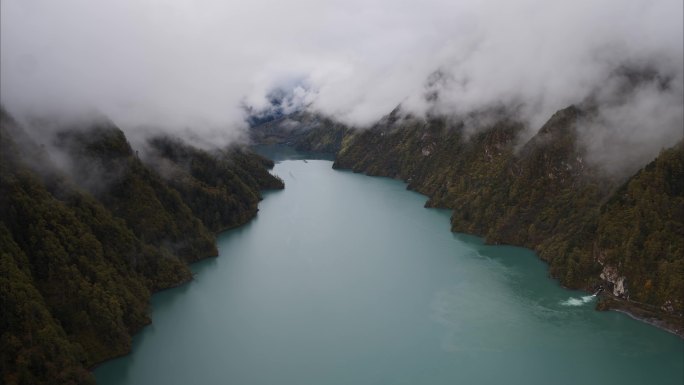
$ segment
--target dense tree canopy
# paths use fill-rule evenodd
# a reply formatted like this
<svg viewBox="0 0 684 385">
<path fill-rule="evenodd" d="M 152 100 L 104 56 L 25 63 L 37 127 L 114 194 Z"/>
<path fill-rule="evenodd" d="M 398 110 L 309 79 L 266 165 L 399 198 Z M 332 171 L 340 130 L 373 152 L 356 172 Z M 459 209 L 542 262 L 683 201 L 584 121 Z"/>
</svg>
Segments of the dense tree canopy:
<svg viewBox="0 0 684 385">
<path fill-rule="evenodd" d="M 102 122 L 89 127 L 67 128 L 59 133 L 54 144 L 68 160 L 65 173 L 53 166 L 50 157 L 41 147 L 31 142 L 18 123 L 1 110 L 0 139 L 0 297 L 2 304 L 0 348 L 2 384 L 88 384 L 94 381 L 87 369 L 96 363 L 129 352 L 132 334 L 150 321 L 147 312 L 151 292 L 178 285 L 192 278 L 186 263 L 217 254 L 213 231 L 239 225 L 254 216 L 261 188 L 282 188 L 282 182 L 267 172 L 268 161 L 239 148 L 211 154 L 176 141 L 166 143 L 167 153 L 157 153 L 156 158 L 177 165 L 189 160 L 197 163 L 195 168 L 185 169 L 186 178 L 165 178 L 152 166 L 146 165 L 134 153 L 122 132 L 110 123 Z M 207 214 L 207 206 L 221 211 L 217 222 Z M 188 153 L 184 158 L 173 157 L 178 153 Z"/>
</svg>

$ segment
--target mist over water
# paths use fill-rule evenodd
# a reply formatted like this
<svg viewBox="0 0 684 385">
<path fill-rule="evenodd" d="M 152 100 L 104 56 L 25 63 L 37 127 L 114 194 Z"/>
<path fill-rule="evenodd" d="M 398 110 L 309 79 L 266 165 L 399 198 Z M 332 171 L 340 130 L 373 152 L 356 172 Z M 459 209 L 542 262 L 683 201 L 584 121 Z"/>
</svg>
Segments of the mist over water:
<svg viewBox="0 0 684 385">
<path fill-rule="evenodd" d="M 182 287 L 154 295 L 152 307 L 152 324 L 135 337 L 131 355 L 108 362 L 94 371 L 99 384 L 107 385 L 164 383 L 169 385 L 182 384 L 426 384 L 677 384 L 684 379 L 684 344 L 678 337 L 615 312 L 594 312 L 592 295 L 566 290 L 547 277 L 547 268 L 529 249 L 484 245 L 478 237 L 449 233 L 449 211 L 423 208 L 426 197 L 406 190 L 402 182 L 332 170 L 330 160 L 302 160 L 299 156 L 277 163 L 274 172 L 286 181 L 286 190 L 266 193 L 257 218 L 245 226 L 218 236 L 220 257 L 194 265 L 195 280 Z"/>
</svg>

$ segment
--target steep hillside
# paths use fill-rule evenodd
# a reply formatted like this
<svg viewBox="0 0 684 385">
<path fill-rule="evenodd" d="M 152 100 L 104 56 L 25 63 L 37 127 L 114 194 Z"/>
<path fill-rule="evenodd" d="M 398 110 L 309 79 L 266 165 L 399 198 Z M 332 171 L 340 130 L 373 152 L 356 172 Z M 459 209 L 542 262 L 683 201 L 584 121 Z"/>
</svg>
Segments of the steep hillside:
<svg viewBox="0 0 684 385">
<path fill-rule="evenodd" d="M 75 175 L 80 186 L 86 189 L 111 210 L 114 215 L 125 220 L 127 225 L 143 242 L 154 245 L 190 261 L 217 254 L 212 235 L 184 202 L 176 191 L 163 182 L 162 178 L 144 165 L 133 152 L 121 131 L 114 126 L 103 123 L 86 129 L 63 131 L 57 135 L 57 146 L 66 153 L 71 161 L 71 174 Z"/>
<path fill-rule="evenodd" d="M 523 245 L 537 249 L 542 258 L 550 262 L 553 275 L 561 278 L 565 286 L 582 287 L 592 283 L 585 279 L 588 274 L 575 274 L 576 267 L 567 257 L 574 246 L 574 239 L 581 241 L 587 231 L 586 222 L 596 216 L 601 201 L 607 194 L 606 185 L 602 190 L 594 171 L 587 169 L 582 160 L 583 154 L 575 146 L 574 124 L 581 114 L 574 106 L 555 114 L 536 136 L 518 150 L 518 137 L 523 127 L 520 123 L 503 118 L 470 134 L 466 132 L 462 123 L 435 119 L 424 123 L 412 119 L 392 123 L 361 132 L 349 138 L 338 154 L 334 167 L 345 168 L 374 175 L 385 175 L 407 180 L 410 188 L 430 196 L 427 206 L 453 208 L 452 230 L 485 236 L 488 242 Z M 596 267 L 584 260 L 584 273 Z"/>
<path fill-rule="evenodd" d="M 518 150 L 517 137 L 522 125 L 503 118 L 468 135 L 462 123 L 449 124 L 437 119 L 425 122 L 408 119 L 401 121 L 390 116 L 385 122 L 370 129 L 349 135 L 338 153 L 334 167 L 404 179 L 414 189 L 431 197 L 426 205 L 453 209 L 452 230 L 484 236 L 488 242 L 521 245 L 534 249 L 550 266 L 550 274 L 566 286 L 594 291 L 604 287 L 615 299 L 606 298 L 601 308 L 617 307 L 666 326 L 679 333 L 683 333 L 684 295 L 682 288 L 682 234 L 682 149 L 680 144 L 662 154 L 651 164 L 631 178 L 616 192 L 619 181 L 586 163 L 584 150 L 578 141 L 577 124 L 583 119 L 591 118 L 590 113 L 573 106 L 558 112 L 528 141 Z"/>
<path fill-rule="evenodd" d="M 579 140 L 578 125 L 593 118 L 592 108 L 571 106 L 555 113 L 531 139 L 519 143 L 526 127 L 502 113 L 495 113 L 463 119 L 435 117 L 425 120 L 401 115 L 397 109 L 368 130 L 344 130 L 333 167 L 373 175 L 394 177 L 408 182 L 408 188 L 429 196 L 426 206 L 452 209 L 452 231 L 481 235 L 490 243 L 521 245 L 534 249 L 549 265 L 551 274 L 565 286 L 593 291 L 606 289 L 599 308 L 619 308 L 682 334 L 684 330 L 684 291 L 682 287 L 682 244 L 684 240 L 682 206 L 682 144 L 663 152 L 654 162 L 627 180 L 608 175 L 586 160 L 586 152 Z M 319 134 L 306 130 L 290 140 L 304 150 Z M 340 132 L 337 124 L 329 132 Z M 486 122 L 473 127 L 472 121 Z M 286 134 L 281 142 L 289 140 Z"/>
<path fill-rule="evenodd" d="M 240 149 L 236 148 L 229 151 L 212 154 L 185 144 L 180 141 L 166 137 L 157 137 L 149 141 L 150 148 L 145 161 L 164 178 L 168 184 L 179 192 L 183 200 L 211 231 L 217 232 L 243 224 L 256 214 L 258 202 L 261 198 L 259 189 L 282 189 L 284 185 L 281 180 L 273 177 L 266 169 L 274 166 L 271 161 Z"/>
<path fill-rule="evenodd" d="M 214 237 L 201 220 L 182 199 L 182 195 L 154 171 L 140 161 L 119 129 L 108 123 L 60 132 L 56 146 L 62 151 L 61 161 L 68 173 L 61 173 L 43 148 L 31 142 L 20 126 L 3 109 L 0 124 L 0 295 L 3 306 L 0 343 L 2 384 L 92 383 L 93 379 L 86 369 L 99 362 L 129 352 L 132 334 L 150 321 L 146 312 L 151 292 L 183 283 L 192 278 L 187 262 L 217 254 Z M 233 162 L 210 157 L 205 159 L 208 167 L 232 172 L 233 179 L 216 178 L 226 190 L 237 184 L 233 198 L 249 202 L 252 206 L 234 206 L 224 222 L 227 227 L 238 225 L 254 215 L 260 188 L 282 187 L 282 183 L 267 172 L 265 160 L 244 151 L 232 150 L 224 155 Z M 213 202 L 210 195 L 207 205 L 220 205 L 222 201 Z"/>
<path fill-rule="evenodd" d="M 684 142 L 680 142 L 673 147 L 662 152 L 659 156 L 626 182 L 601 209 L 593 243 L 585 246 L 585 253 L 590 253 L 602 267 L 600 277 L 608 283 L 607 287 L 616 298 L 630 300 L 616 303 L 608 301 L 605 306 L 624 307 L 644 318 L 658 319 L 663 313 L 672 318 L 670 322 L 681 324 L 684 311 Z"/>
</svg>

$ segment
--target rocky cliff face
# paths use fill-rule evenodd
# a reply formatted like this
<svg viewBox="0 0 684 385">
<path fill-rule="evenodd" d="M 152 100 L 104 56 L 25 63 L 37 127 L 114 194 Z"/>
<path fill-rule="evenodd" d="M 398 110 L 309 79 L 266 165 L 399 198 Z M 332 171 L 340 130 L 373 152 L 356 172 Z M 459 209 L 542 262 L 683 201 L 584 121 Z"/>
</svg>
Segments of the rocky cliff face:
<svg viewBox="0 0 684 385">
<path fill-rule="evenodd" d="M 187 157 L 177 157 L 167 153 L 157 154 L 157 159 L 172 164 L 191 162 L 183 171 L 192 176 L 191 164 L 201 159 L 202 169 L 210 176 L 198 175 L 171 183 L 154 168 L 140 160 L 118 128 L 105 121 L 90 126 L 63 130 L 52 144 L 60 155 L 61 168 L 43 147 L 32 142 L 21 126 L 4 111 L 0 110 L 0 300 L 3 306 L 0 322 L 0 382 L 7 384 L 47 384 L 62 383 L 85 384 L 95 382 L 86 369 L 96 363 L 129 352 L 132 333 L 150 322 L 147 311 L 151 292 L 183 283 L 192 277 L 187 262 L 217 254 L 212 229 L 238 225 L 254 215 L 261 188 L 282 188 L 282 183 L 266 171 L 269 161 L 237 148 L 219 156 L 176 142 L 167 145 L 174 151 L 190 153 Z M 226 200 L 234 203 L 216 223 L 209 221 L 210 208 L 223 206 Z M 205 190 L 216 191 L 216 195 L 204 194 Z"/>
</svg>

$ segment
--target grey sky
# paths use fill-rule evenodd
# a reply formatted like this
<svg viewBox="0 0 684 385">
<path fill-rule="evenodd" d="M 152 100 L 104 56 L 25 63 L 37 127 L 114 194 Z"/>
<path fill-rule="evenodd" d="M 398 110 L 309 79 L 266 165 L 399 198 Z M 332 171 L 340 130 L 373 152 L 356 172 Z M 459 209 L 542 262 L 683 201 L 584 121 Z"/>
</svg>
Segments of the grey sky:
<svg viewBox="0 0 684 385">
<path fill-rule="evenodd" d="M 623 135 L 640 140 L 670 141 L 681 133 L 683 54 L 682 0 L 584 0 L 562 1 L 534 0 L 425 0 L 421 1 L 371 0 L 260 0 L 240 1 L 196 0 L 2 0 L 1 31 L 1 101 L 14 114 L 41 113 L 79 114 L 82 110 L 97 109 L 131 132 L 142 126 L 155 126 L 180 131 L 190 131 L 219 143 L 234 139 L 244 125 L 243 103 L 258 107 L 266 106 L 265 94 L 277 87 L 296 88 L 297 101 L 353 125 L 367 126 L 401 103 L 405 109 L 419 115 L 431 109 L 444 113 L 464 113 L 502 104 L 515 107 L 534 130 L 555 111 L 598 92 L 620 66 L 652 69 L 671 80 L 668 90 L 647 90 L 610 108 L 599 126 L 585 129 L 589 136 L 608 137 L 612 130 L 625 130 Z M 439 85 L 440 98 L 436 105 L 427 105 L 424 99 L 426 78 L 438 68 L 447 76 Z M 624 127 L 634 103 L 642 114 L 639 127 Z"/>
</svg>

